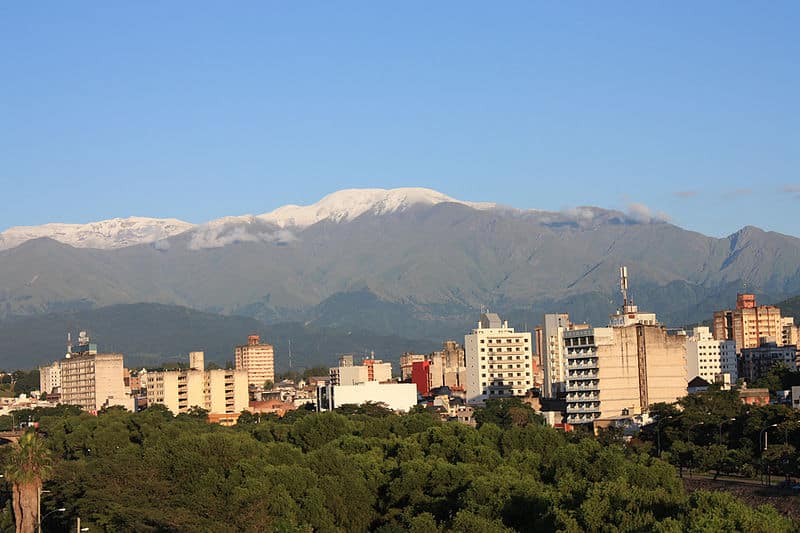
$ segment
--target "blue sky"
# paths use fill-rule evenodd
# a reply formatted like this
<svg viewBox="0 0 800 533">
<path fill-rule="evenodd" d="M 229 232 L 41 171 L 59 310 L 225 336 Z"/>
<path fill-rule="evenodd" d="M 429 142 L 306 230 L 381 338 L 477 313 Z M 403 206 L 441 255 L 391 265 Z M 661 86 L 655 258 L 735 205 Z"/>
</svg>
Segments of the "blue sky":
<svg viewBox="0 0 800 533">
<path fill-rule="evenodd" d="M 266 212 L 286 203 L 310 203 L 335 190 L 352 187 L 428 186 L 460 199 L 557 210 L 585 204 L 625 210 L 635 203 L 690 229 L 721 237 L 747 224 L 800 236 L 800 74 L 799 3 L 795 2 L 546 2 L 273 2 L 77 2 L 0 3 L 0 228 L 49 222 L 84 222 L 119 216 L 175 217 L 196 223 L 227 215 Z"/>
</svg>

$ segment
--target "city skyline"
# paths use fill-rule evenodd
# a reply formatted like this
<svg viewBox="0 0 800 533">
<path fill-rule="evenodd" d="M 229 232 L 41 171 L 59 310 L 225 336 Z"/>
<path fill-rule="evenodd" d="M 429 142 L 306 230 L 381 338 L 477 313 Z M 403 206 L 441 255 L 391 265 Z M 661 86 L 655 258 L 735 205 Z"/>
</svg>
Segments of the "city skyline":
<svg viewBox="0 0 800 533">
<path fill-rule="evenodd" d="M 0 134 L 0 188 L 14 199 L 0 215 L 0 232 L 13 226 L 63 222 L 83 223 L 126 216 L 173 217 L 196 223 L 231 215 L 264 213 L 286 204 L 308 205 L 339 189 L 362 187 L 430 187 L 458 199 L 556 211 L 587 205 L 664 217 L 684 228 L 719 237 L 749 225 L 797 236 L 792 210 L 800 194 L 795 116 L 800 75 L 792 66 L 800 45 L 793 35 L 800 13 L 797 5 L 786 2 L 763 7 L 709 3 L 687 10 L 674 6 L 628 6 L 623 13 L 596 6 L 509 4 L 502 10 L 473 5 L 390 8 L 372 5 L 306 7 L 245 4 L 234 10 L 203 4 L 160 6 L 5 6 L 0 24 L 0 41 L 7 45 L 0 66 L 9 82 L 0 89 L 5 127 Z"/>
</svg>

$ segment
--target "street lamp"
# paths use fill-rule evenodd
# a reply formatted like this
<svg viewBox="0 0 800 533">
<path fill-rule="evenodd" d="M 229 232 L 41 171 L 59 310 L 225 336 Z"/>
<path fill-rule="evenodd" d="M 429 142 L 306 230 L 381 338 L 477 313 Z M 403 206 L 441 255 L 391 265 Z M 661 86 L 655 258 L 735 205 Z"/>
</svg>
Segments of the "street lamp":
<svg viewBox="0 0 800 533">
<path fill-rule="evenodd" d="M 49 516 L 57 512 L 62 513 L 66 511 L 66 510 L 67 509 L 62 507 L 49 512 L 49 513 L 45 514 L 44 517 L 39 516 L 38 531 L 40 532 L 42 531 L 41 524 L 42 520 L 47 518 Z"/>
<path fill-rule="evenodd" d="M 768 448 L 768 444 L 767 440 L 768 434 L 766 433 L 769 429 L 774 427 L 778 427 L 777 423 L 766 426 L 760 431 L 759 438 L 759 445 L 760 447 L 762 441 L 762 437 L 763 435 L 764 446 L 763 451 L 766 451 Z"/>
<path fill-rule="evenodd" d="M 767 451 L 768 447 L 768 430 L 774 427 L 778 427 L 778 423 L 774 423 L 765 427 L 760 431 L 759 436 L 759 441 L 758 445 L 761 446 L 762 436 L 763 434 L 764 442 L 764 446 L 763 451 Z M 764 466 L 766 477 L 767 485 L 771 485 L 770 474 L 768 465 L 766 460 L 762 458 L 764 462 Z"/>
<path fill-rule="evenodd" d="M 660 419 L 657 423 L 657 446 L 658 456 L 660 459 L 662 450 L 661 443 L 661 426 L 664 421 L 674 418 L 675 417 L 671 415 Z"/>
<path fill-rule="evenodd" d="M 735 421 L 738 419 L 735 417 L 724 420 L 723 420 L 719 422 L 719 445 L 722 445 L 722 427 L 724 423 L 729 422 Z"/>
</svg>

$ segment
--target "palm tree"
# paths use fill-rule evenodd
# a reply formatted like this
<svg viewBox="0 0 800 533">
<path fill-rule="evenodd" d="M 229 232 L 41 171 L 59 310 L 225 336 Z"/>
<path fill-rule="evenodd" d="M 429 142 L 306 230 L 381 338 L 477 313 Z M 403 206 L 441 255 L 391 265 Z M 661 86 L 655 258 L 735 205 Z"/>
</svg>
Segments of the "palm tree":
<svg viewBox="0 0 800 533">
<path fill-rule="evenodd" d="M 50 469 L 50 454 L 43 441 L 33 430 L 22 435 L 10 455 L 5 471 L 6 478 L 12 485 L 12 499 L 16 525 L 16 533 L 33 533 L 37 525 L 42 484 Z"/>
</svg>

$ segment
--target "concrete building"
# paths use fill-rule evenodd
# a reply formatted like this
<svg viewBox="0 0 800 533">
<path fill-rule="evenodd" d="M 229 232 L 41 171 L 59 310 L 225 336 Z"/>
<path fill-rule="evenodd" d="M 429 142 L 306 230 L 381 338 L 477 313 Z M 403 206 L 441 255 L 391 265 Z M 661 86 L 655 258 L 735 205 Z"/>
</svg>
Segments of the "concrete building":
<svg viewBox="0 0 800 533">
<path fill-rule="evenodd" d="M 567 424 L 586 423 L 623 416 L 632 416 L 647 412 L 650 405 L 660 402 L 671 403 L 687 394 L 687 378 L 684 336 L 668 335 L 666 329 L 658 325 L 634 323 L 624 326 L 568 331 L 564 333 L 567 356 Z"/>
<path fill-rule="evenodd" d="M 73 353 L 70 357 L 60 360 L 61 387 L 60 392 L 60 403 L 80 406 L 82 409 L 94 412 L 109 406 L 122 406 L 130 410 L 134 409 L 133 400 L 124 384 L 124 366 L 122 354 L 99 354 L 98 353 Z"/>
<path fill-rule="evenodd" d="M 759 346 L 754 348 L 746 348 L 741 350 L 740 365 L 741 363 L 740 377 L 750 382 L 757 380 L 767 375 L 774 366 L 779 365 L 784 365 L 791 370 L 797 370 L 797 346 L 794 345 L 782 346 L 776 342 L 774 337 L 765 337 L 760 340 Z"/>
<path fill-rule="evenodd" d="M 782 325 L 782 345 L 800 345 L 800 327 L 795 325 L 793 317 L 781 317 Z"/>
<path fill-rule="evenodd" d="M 783 345 L 783 322 L 780 309 L 776 307 L 764 305 L 758 306 L 754 294 L 737 294 L 736 309 L 719 311 L 714 313 L 714 337 L 719 340 L 733 340 L 736 344 L 737 353 L 741 353 L 742 349 L 759 347 L 761 337 L 773 337 L 779 346 Z"/>
<path fill-rule="evenodd" d="M 794 409 L 800 410 L 800 386 L 793 386 L 791 389 L 791 404 Z"/>
<path fill-rule="evenodd" d="M 566 352 L 563 332 L 572 328 L 572 324 L 567 313 L 559 314 L 544 314 L 542 326 L 535 328 L 536 344 L 536 351 L 539 357 L 543 373 L 543 383 L 541 395 L 546 398 L 556 398 L 566 393 Z"/>
<path fill-rule="evenodd" d="M 60 389 L 61 383 L 61 374 L 60 361 L 54 361 L 51 365 L 41 366 L 39 367 L 40 377 L 40 391 L 49 394 Z"/>
<path fill-rule="evenodd" d="M 247 371 L 249 386 L 258 389 L 262 389 L 266 382 L 275 383 L 274 349 L 272 345 L 260 342 L 260 337 L 257 335 L 249 335 L 247 345 L 235 346 L 235 366 L 237 370 Z"/>
<path fill-rule="evenodd" d="M 532 388 L 534 368 L 530 332 L 517 332 L 505 322 L 495 313 L 484 313 L 473 332 L 465 336 L 465 352 L 467 371 L 467 403 L 482 403 L 487 399 L 504 398 L 515 396 L 524 396 Z"/>
<path fill-rule="evenodd" d="M 318 410 L 323 411 L 331 410 L 344 405 L 350 404 L 359 405 L 369 402 L 382 403 L 392 410 L 406 412 L 415 406 L 417 402 L 417 393 L 416 386 L 412 383 L 382 383 L 375 381 L 370 381 L 353 385 L 342 385 L 322 384 L 318 385 L 317 394 L 317 402 Z"/>
<path fill-rule="evenodd" d="M 413 363 L 424 361 L 428 358 L 423 354 L 415 354 L 410 352 L 406 352 L 400 356 L 401 381 L 407 382 L 411 380 L 412 375 Z"/>
<path fill-rule="evenodd" d="M 339 358 L 339 366 L 329 368 L 331 384 L 336 385 L 353 385 L 372 381 L 383 382 L 391 381 L 392 377 L 392 368 L 390 362 L 385 362 L 371 358 L 367 358 L 363 360 L 361 365 L 353 365 L 353 355 L 344 355 Z"/>
<path fill-rule="evenodd" d="M 699 377 L 709 383 L 714 383 L 718 374 L 729 374 L 731 383 L 736 383 L 738 376 L 738 365 L 735 342 L 731 340 L 716 340 L 708 327 L 697 327 L 692 330 L 692 335 L 686 338 L 686 352 L 687 374 L 689 379 Z"/>
<path fill-rule="evenodd" d="M 220 369 L 205 371 L 203 360 L 203 352 L 192 352 L 192 368 L 187 370 L 171 370 L 151 371 L 147 372 L 147 405 L 162 404 L 175 414 L 187 413 L 193 406 L 208 410 L 210 420 L 217 421 L 234 420 L 242 410 L 247 410 L 249 401 L 248 386 L 248 373 L 243 370 L 230 370 Z"/>
<path fill-rule="evenodd" d="M 442 369 L 442 386 L 447 386 L 454 390 L 459 390 L 463 391 L 466 387 L 466 361 L 465 348 L 453 340 L 448 340 L 443 343 L 442 350 L 431 354 L 431 358 L 435 365 L 434 372 L 440 365 Z"/>
</svg>

